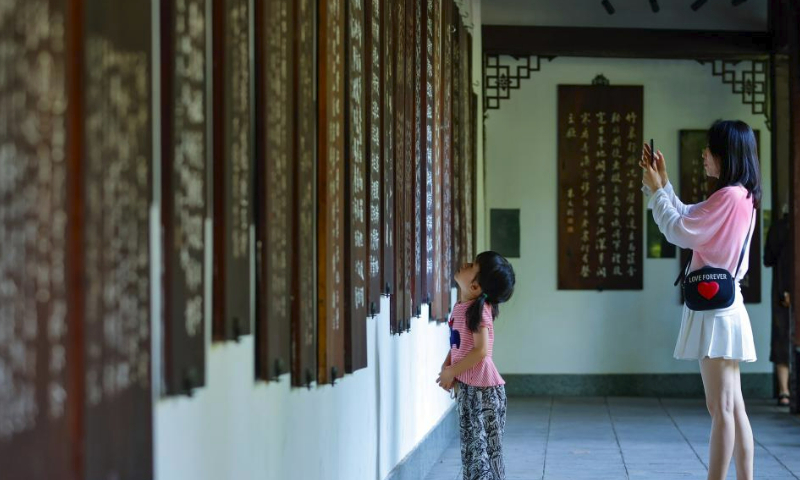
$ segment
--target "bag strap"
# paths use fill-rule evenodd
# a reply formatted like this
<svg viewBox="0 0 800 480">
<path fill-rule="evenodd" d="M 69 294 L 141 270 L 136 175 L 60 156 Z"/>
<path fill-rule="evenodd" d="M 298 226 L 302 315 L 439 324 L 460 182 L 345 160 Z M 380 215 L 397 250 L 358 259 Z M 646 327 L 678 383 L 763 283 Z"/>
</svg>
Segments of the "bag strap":
<svg viewBox="0 0 800 480">
<path fill-rule="evenodd" d="M 755 206 L 752 212 L 749 226 L 747 235 L 745 238 L 743 246 L 740 255 L 737 266 L 736 271 L 733 278 L 735 279 L 737 275 L 744 258 L 745 252 L 749 242 L 751 230 L 753 226 L 753 219 L 755 211 Z"/>
<path fill-rule="evenodd" d="M 747 235 L 744 240 L 744 243 L 741 250 L 736 270 L 733 277 L 735 279 L 742 264 L 746 249 L 749 243 L 751 230 L 753 226 L 753 219 L 755 212 L 755 206 L 752 212 Z M 674 283 L 675 287 L 688 275 L 689 266 L 690 267 L 694 251 L 690 250 L 690 254 L 684 267 L 679 274 Z"/>
</svg>

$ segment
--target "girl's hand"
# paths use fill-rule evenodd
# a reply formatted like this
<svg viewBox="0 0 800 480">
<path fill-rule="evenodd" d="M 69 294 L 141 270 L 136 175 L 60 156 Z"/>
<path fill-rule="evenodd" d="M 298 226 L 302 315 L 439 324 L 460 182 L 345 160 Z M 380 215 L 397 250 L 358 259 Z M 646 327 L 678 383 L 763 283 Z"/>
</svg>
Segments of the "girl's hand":
<svg viewBox="0 0 800 480">
<path fill-rule="evenodd" d="M 662 181 L 662 185 L 665 186 L 668 182 L 668 176 L 666 168 L 665 159 L 664 155 L 660 151 L 656 151 L 655 157 L 656 165 L 656 169 Z M 642 160 L 643 162 L 651 160 L 650 148 L 649 144 L 646 143 L 644 144 Z"/>
<path fill-rule="evenodd" d="M 649 155 L 643 154 L 642 159 L 640 162 L 640 166 L 643 170 L 642 183 L 654 193 L 656 191 L 666 185 L 666 179 L 662 177 L 657 169 L 659 161 L 657 155 L 657 165 L 653 166 L 649 160 Z M 663 156 L 661 156 L 660 164 L 664 164 Z M 645 153 L 649 151 L 649 147 L 645 147 Z"/>
<path fill-rule="evenodd" d="M 454 377 L 453 370 L 448 367 L 443 369 L 440 373 L 438 379 L 437 377 L 437 382 L 439 386 L 448 391 L 452 388 L 454 381 Z"/>
</svg>

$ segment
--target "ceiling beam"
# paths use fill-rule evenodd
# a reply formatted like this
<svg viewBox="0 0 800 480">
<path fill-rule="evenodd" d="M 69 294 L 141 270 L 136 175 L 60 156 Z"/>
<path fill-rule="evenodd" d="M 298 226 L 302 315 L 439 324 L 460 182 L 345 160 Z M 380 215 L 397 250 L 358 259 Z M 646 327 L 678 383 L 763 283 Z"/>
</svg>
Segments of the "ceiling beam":
<svg viewBox="0 0 800 480">
<path fill-rule="evenodd" d="M 599 28 L 483 25 L 482 30 L 483 52 L 490 54 L 557 56 L 602 57 L 668 59 L 694 59 L 701 60 L 763 58 L 769 55 L 772 47 L 770 32 L 701 31 L 681 30 Z"/>
</svg>

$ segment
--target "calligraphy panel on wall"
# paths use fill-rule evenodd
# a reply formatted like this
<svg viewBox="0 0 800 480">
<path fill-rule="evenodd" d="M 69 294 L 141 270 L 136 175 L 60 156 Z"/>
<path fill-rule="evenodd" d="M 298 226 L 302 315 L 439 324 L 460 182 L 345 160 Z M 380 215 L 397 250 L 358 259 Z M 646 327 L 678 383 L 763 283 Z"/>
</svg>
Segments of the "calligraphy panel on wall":
<svg viewBox="0 0 800 480">
<path fill-rule="evenodd" d="M 405 330 L 405 324 L 408 319 L 406 314 L 407 310 L 406 283 L 408 279 L 406 275 L 405 226 L 406 167 L 405 157 L 406 151 L 405 123 L 406 111 L 406 70 L 405 66 L 406 58 L 405 38 L 406 28 L 405 0 L 393 2 L 394 13 L 393 30 L 396 58 L 394 65 L 394 94 L 393 98 L 394 108 L 394 204 L 394 288 L 392 292 L 390 319 L 392 326 L 391 333 L 399 333 Z"/>
<path fill-rule="evenodd" d="M 412 226 L 413 234 L 413 285 L 412 298 L 413 312 L 415 316 L 421 316 L 421 307 L 424 300 L 423 254 L 422 247 L 424 240 L 424 192 L 425 188 L 424 169 L 425 165 L 424 148 L 424 101 L 423 88 L 424 60 L 423 34 L 425 21 L 424 16 L 425 12 L 422 0 L 413 0 L 414 31 L 413 36 L 413 51 L 414 55 L 413 74 L 413 146 L 413 169 L 414 173 Z"/>
<path fill-rule="evenodd" d="M 680 199 L 687 204 L 693 204 L 702 202 L 714 191 L 714 180 L 706 176 L 703 164 L 702 155 L 707 143 L 707 130 L 681 130 L 679 134 L 680 152 Z M 761 263 L 761 237 L 760 233 L 761 229 L 760 212 L 756 212 L 756 220 L 749 250 L 749 270 L 740 283 L 744 303 L 761 303 L 761 297 Z M 690 251 L 681 248 L 680 261 L 680 268 L 685 267 Z M 758 148 L 757 153 L 760 152 L 760 135 L 758 130 L 754 131 Z"/>
<path fill-rule="evenodd" d="M 453 41 L 454 23 L 458 17 L 453 0 L 444 0 L 442 9 L 443 21 L 442 44 L 442 60 L 443 64 L 442 81 L 443 96 L 442 101 L 442 206 L 442 233 L 443 237 L 442 248 L 443 249 L 441 286 L 442 294 L 442 302 L 441 310 L 445 317 L 449 316 L 451 301 L 452 267 L 453 257 L 453 147 L 452 111 L 453 105 L 452 87 L 453 65 Z"/>
<path fill-rule="evenodd" d="M 295 106 L 293 143 L 296 154 L 294 165 L 294 183 L 292 209 L 294 247 L 292 251 L 291 323 L 292 343 L 291 357 L 292 367 L 292 385 L 297 386 L 309 386 L 316 378 L 317 352 L 317 308 L 316 281 L 317 277 L 315 256 L 316 240 L 316 140 L 315 47 L 316 3 L 312 0 L 296 0 L 291 2 L 293 7 L 293 23 L 295 30 L 294 54 L 295 78 L 294 86 Z"/>
<path fill-rule="evenodd" d="M 364 0 L 346 0 L 346 102 L 347 121 L 345 125 L 346 150 L 345 175 L 346 220 L 345 259 L 345 320 L 345 369 L 348 374 L 367 366 L 366 337 L 366 325 L 367 309 L 366 298 L 367 276 L 367 232 L 366 145 L 366 118 L 364 52 Z"/>
<path fill-rule="evenodd" d="M 293 246 L 291 201 L 293 194 L 293 109 L 294 60 L 292 40 L 294 36 L 292 4 L 289 0 L 274 0 L 255 3 L 255 26 L 256 132 L 256 200 L 254 209 L 256 213 L 256 278 L 255 373 L 257 378 L 269 380 L 289 371 L 291 350 L 291 290 L 293 270 L 291 264 Z"/>
<path fill-rule="evenodd" d="M 345 116 L 344 112 L 345 86 L 345 0 L 325 0 L 319 4 L 319 27 L 318 142 L 317 200 L 318 208 L 317 244 L 318 266 L 318 368 L 317 377 L 319 383 L 331 383 L 344 374 L 344 339 L 345 335 L 344 318 L 345 226 L 344 222 L 345 198 L 344 132 Z"/>
<path fill-rule="evenodd" d="M 161 134 L 162 179 L 161 190 L 164 263 L 164 377 L 167 394 L 189 394 L 192 390 L 205 384 L 205 322 L 204 313 L 205 225 L 207 209 L 206 100 L 206 0 L 162 0 L 161 5 Z"/>
<path fill-rule="evenodd" d="M 382 292 L 381 279 L 382 228 L 381 221 L 382 150 L 381 125 L 381 114 L 383 110 L 381 85 L 382 73 L 382 51 L 381 32 L 382 0 L 365 0 L 365 7 L 365 76 L 367 111 L 367 131 L 369 136 L 367 144 L 368 178 L 368 233 L 367 237 L 368 251 L 368 285 L 367 292 L 368 312 L 372 317 L 380 312 L 380 297 Z"/>
<path fill-rule="evenodd" d="M 434 29 L 435 25 L 434 10 L 435 0 L 423 0 L 423 46 L 422 50 L 423 82 L 423 91 L 420 97 L 422 101 L 422 122 L 420 133 L 422 140 L 422 153 L 424 157 L 423 172 L 423 211 L 421 215 L 422 233 L 421 266 L 422 270 L 422 292 L 424 302 L 430 305 L 433 301 L 434 295 L 434 171 L 434 111 L 435 107 L 434 98 Z"/>
<path fill-rule="evenodd" d="M 250 228 L 253 221 L 253 167 L 250 61 L 250 12 L 248 0 L 212 0 L 214 18 L 220 21 L 213 21 L 213 98 L 214 126 L 214 235 L 213 339 L 218 340 L 234 339 L 250 333 L 250 266 L 252 259 L 250 239 Z"/>
<path fill-rule="evenodd" d="M 403 295 L 404 299 L 403 330 L 407 332 L 410 328 L 410 319 L 414 315 L 413 304 L 414 277 L 413 273 L 414 263 L 414 227 L 415 221 L 413 217 L 414 199 L 414 140 L 413 136 L 414 114 L 414 6 L 414 0 L 405 0 L 404 13 L 405 19 L 403 27 L 404 72 L 403 77 L 403 150 L 402 161 L 405 180 L 403 184 L 403 218 L 401 223 L 403 239 Z"/>
<path fill-rule="evenodd" d="M 82 407 L 82 391 L 76 387 L 83 374 L 77 368 L 78 347 L 75 324 L 82 319 L 77 316 L 75 306 L 82 291 L 74 273 L 77 269 L 75 211 L 79 206 L 75 192 L 80 155 L 76 141 L 67 142 L 67 136 L 81 130 L 68 130 L 68 115 L 73 128 L 79 126 L 75 82 L 78 65 L 67 65 L 80 33 L 59 0 L 28 0 L 0 10 L 0 64 L 14 68 L 0 68 L 0 152 L 13 152 L 14 155 L 0 154 L 0 283 L 0 323 L 2 327 L 0 338 L 0 462 L 7 478 L 53 478 L 78 479 L 72 459 L 80 440 L 73 427 Z"/>
<path fill-rule="evenodd" d="M 390 296 L 390 308 L 396 308 L 394 295 L 395 284 L 395 171 L 395 70 L 398 57 L 396 49 L 394 20 L 396 16 L 396 10 L 392 1 L 388 0 L 382 0 L 382 6 L 383 70 L 384 74 L 382 79 L 383 109 L 381 117 L 383 137 L 383 195 L 382 214 L 383 229 L 382 284 L 385 295 Z M 394 323 L 396 317 L 390 311 L 390 322 Z"/>
<path fill-rule="evenodd" d="M 85 411 L 83 426 L 86 435 L 84 465 L 86 478 L 151 478 L 153 474 L 152 423 L 152 399 L 150 375 L 150 232 L 149 209 L 151 198 L 151 13 L 148 5 L 87 0 L 85 4 L 85 20 L 83 86 L 85 124 L 83 142 L 84 201 L 83 216 L 85 231 L 82 246 L 84 298 L 84 353 Z"/>
<path fill-rule="evenodd" d="M 634 290 L 642 288 L 642 199 L 639 163 L 642 145 L 643 88 L 639 86 L 593 86 L 559 85 L 558 148 L 559 195 L 558 214 L 559 227 L 558 289 Z"/>
<path fill-rule="evenodd" d="M 442 185 L 442 120 L 443 116 L 442 61 L 442 35 L 443 29 L 442 0 L 431 0 L 432 8 L 433 30 L 431 34 L 433 42 L 432 48 L 433 64 L 432 68 L 433 96 L 433 143 L 433 170 L 432 174 L 433 192 L 433 246 L 432 250 L 433 260 L 433 278 L 432 283 L 433 297 L 430 309 L 431 313 L 431 319 L 442 321 L 446 320 L 443 300 L 444 292 L 442 286 L 444 252 L 443 247 L 443 209 L 442 200 L 443 196 Z"/>
<path fill-rule="evenodd" d="M 452 72 L 450 84 L 452 89 L 451 124 L 452 139 L 451 143 L 452 179 L 452 200 L 453 204 L 452 213 L 452 265 L 462 265 L 466 260 L 464 248 L 465 242 L 465 232 L 464 211 L 465 201 L 464 196 L 465 164 L 463 154 L 464 140 L 463 129 L 464 115 L 462 98 L 463 94 L 463 71 L 461 46 L 463 34 L 463 28 L 458 15 L 457 7 L 453 5 L 454 13 L 452 17 L 453 22 L 451 28 L 452 45 L 451 49 L 452 59 Z"/>
<path fill-rule="evenodd" d="M 476 216 L 475 210 L 477 201 L 476 171 L 477 167 L 474 155 L 474 119 L 475 111 L 473 107 L 472 71 L 471 38 L 463 24 L 462 18 L 460 45 L 462 64 L 462 83 L 463 87 L 462 100 L 462 110 L 464 114 L 464 120 L 462 125 L 464 169 L 463 192 L 464 210 L 464 245 L 463 249 L 465 261 L 472 262 L 477 253 L 475 244 Z M 458 264 L 454 267 L 458 269 Z"/>
</svg>

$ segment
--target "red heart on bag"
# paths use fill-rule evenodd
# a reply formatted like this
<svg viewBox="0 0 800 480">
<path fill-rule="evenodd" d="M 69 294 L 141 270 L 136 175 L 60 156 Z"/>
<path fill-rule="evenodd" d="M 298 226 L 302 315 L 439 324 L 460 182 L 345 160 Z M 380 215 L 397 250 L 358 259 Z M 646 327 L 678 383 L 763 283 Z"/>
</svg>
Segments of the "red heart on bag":
<svg viewBox="0 0 800 480">
<path fill-rule="evenodd" d="M 700 295 L 708 300 L 710 300 L 718 293 L 720 288 L 718 282 L 702 282 L 698 284 L 698 292 Z"/>
</svg>

